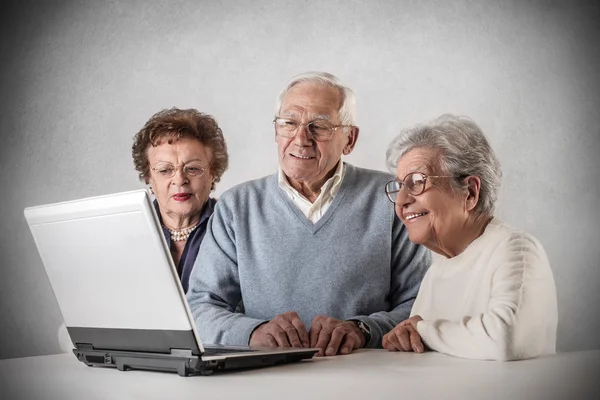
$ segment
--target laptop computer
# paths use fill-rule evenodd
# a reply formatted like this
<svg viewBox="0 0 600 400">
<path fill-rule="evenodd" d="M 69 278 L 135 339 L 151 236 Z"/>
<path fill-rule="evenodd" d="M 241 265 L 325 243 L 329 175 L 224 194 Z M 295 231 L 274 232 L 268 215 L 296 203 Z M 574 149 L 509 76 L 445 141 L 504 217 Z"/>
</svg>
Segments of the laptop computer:
<svg viewBox="0 0 600 400">
<path fill-rule="evenodd" d="M 204 346 L 201 341 L 148 191 L 144 189 L 27 208 L 24 213 L 52 287 L 74 347 L 73 352 L 80 361 L 90 366 L 112 366 L 120 370 L 135 369 L 174 371 L 183 376 L 194 374 L 206 375 L 222 370 L 268 366 L 311 358 L 319 350 L 312 348 L 284 348 L 252 349 L 245 347 Z"/>
</svg>

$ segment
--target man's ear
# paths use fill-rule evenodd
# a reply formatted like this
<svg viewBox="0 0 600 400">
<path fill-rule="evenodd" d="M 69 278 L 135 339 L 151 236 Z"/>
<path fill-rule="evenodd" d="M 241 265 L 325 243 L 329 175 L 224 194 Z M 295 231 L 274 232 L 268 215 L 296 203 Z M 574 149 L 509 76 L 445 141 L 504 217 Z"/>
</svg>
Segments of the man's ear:
<svg viewBox="0 0 600 400">
<path fill-rule="evenodd" d="M 355 146 L 358 139 L 359 133 L 359 127 L 355 126 L 352 126 L 348 135 L 348 140 L 343 150 L 343 154 L 345 155 L 349 155 L 353 150 Z"/>
<path fill-rule="evenodd" d="M 478 203 L 481 185 L 480 177 L 475 176 L 469 176 L 465 179 L 467 184 L 467 188 L 466 207 L 468 211 L 472 211 L 476 207 Z"/>
</svg>

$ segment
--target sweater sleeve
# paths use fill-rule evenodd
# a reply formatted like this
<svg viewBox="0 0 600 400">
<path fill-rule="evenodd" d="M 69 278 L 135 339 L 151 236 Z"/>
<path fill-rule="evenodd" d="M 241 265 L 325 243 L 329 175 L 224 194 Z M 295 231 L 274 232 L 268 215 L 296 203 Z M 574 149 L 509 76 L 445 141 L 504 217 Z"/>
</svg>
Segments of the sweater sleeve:
<svg viewBox="0 0 600 400">
<path fill-rule="evenodd" d="M 414 244 L 409 240 L 407 230 L 398 218 L 393 214 L 391 246 L 390 287 L 389 299 L 390 303 L 390 310 L 377 312 L 367 316 L 359 316 L 351 318 L 363 321 L 370 327 L 371 339 L 365 346 L 371 348 L 381 348 L 383 336 L 399 323 L 408 318 L 413 304 L 418 293 L 421 282 L 431 263 L 431 252 L 423 246 Z"/>
<path fill-rule="evenodd" d="M 241 299 L 241 293 L 239 279 L 235 238 L 235 232 L 232 227 L 233 221 L 233 214 L 226 200 L 222 198 L 217 204 L 213 215 L 209 221 L 206 233 L 190 276 L 187 299 L 201 339 L 205 343 L 229 345 L 248 345 L 250 336 L 255 327 L 266 321 L 248 317 L 241 313 L 236 313 L 235 310 Z"/>
<path fill-rule="evenodd" d="M 486 311 L 477 315 L 464 316 L 458 320 L 437 319 L 418 321 L 417 329 L 424 342 L 429 348 L 444 353 L 465 358 L 489 360 L 514 360 L 535 357 L 542 354 L 555 352 L 557 316 L 555 286 L 549 265 L 544 251 L 540 244 L 528 235 L 522 234 L 514 234 L 494 252 L 489 262 L 495 264 L 491 282 L 476 282 L 481 285 L 491 284 L 491 295 Z M 456 290 L 468 290 L 467 287 Z"/>
</svg>

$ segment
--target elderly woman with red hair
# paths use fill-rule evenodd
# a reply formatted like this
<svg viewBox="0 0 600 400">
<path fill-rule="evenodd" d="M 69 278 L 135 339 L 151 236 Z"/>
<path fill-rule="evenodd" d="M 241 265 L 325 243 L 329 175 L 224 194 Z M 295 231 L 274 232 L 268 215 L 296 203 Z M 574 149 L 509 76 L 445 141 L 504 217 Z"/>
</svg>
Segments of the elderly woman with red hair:
<svg viewBox="0 0 600 400">
<path fill-rule="evenodd" d="M 205 233 L 209 217 L 212 215 L 216 201 L 210 194 L 228 166 L 228 157 L 226 144 L 221 130 L 213 117 L 193 109 L 181 109 L 173 108 L 158 112 L 152 116 L 135 136 L 132 151 L 134 164 L 141 180 L 148 184 L 155 197 L 155 207 L 163 228 L 163 232 L 168 243 L 184 289 L 187 293 L 189 277 Z"/>
</svg>

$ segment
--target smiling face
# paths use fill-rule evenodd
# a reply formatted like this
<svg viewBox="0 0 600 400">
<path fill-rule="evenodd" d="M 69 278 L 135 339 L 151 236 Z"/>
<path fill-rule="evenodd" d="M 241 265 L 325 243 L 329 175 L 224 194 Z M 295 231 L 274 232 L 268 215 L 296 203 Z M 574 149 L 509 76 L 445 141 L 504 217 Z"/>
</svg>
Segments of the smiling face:
<svg viewBox="0 0 600 400">
<path fill-rule="evenodd" d="M 279 164 L 292 186 L 299 190 L 306 186 L 317 191 L 333 173 L 342 155 L 351 153 L 358 137 L 358 128 L 339 128 L 335 130 L 330 140 L 321 142 L 314 140 L 304 125 L 299 127 L 295 137 L 287 138 L 276 134 L 276 140 L 278 144 Z M 279 114 L 281 118 L 289 118 L 304 124 L 314 120 L 326 120 L 335 125 L 340 125 L 339 111 L 341 103 L 340 94 L 336 88 L 305 82 L 293 86 L 284 97 Z"/>
<path fill-rule="evenodd" d="M 196 139 L 184 137 L 170 144 L 165 140 L 155 147 L 150 147 L 147 151 L 150 169 L 162 163 L 170 163 L 178 167 L 174 176 L 170 178 L 164 177 L 151 169 L 149 182 L 156 197 L 164 223 L 171 229 L 178 229 L 182 226 L 195 223 L 199 213 L 210 195 L 213 176 L 208 168 L 201 177 L 190 177 L 184 174 L 181 165 L 197 163 L 207 167 L 212 160 L 212 151 Z"/>
<path fill-rule="evenodd" d="M 470 218 L 471 204 L 467 201 L 468 192 L 454 192 L 451 187 L 449 178 L 430 178 L 429 176 L 443 176 L 448 174 L 441 171 L 436 161 L 440 154 L 432 149 L 418 148 L 410 151 L 401 157 L 397 166 L 397 179 L 403 179 L 408 173 L 420 172 L 428 176 L 423 193 L 416 196 L 409 194 L 403 186 L 397 194 L 395 212 L 405 225 L 408 231 L 410 240 L 414 243 L 422 244 L 431 250 L 444 255 L 449 255 L 461 231 Z"/>
</svg>

